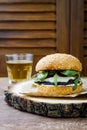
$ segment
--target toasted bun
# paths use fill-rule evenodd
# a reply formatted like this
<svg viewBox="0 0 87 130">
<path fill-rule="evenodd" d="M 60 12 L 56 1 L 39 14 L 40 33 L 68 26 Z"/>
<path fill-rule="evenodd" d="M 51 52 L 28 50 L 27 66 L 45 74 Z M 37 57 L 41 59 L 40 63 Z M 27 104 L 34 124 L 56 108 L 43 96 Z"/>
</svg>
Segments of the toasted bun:
<svg viewBox="0 0 87 130">
<path fill-rule="evenodd" d="M 51 87 L 47 86 L 41 85 L 35 83 L 34 85 L 33 83 L 33 87 L 34 87 L 38 90 L 36 92 L 32 92 L 28 94 L 31 96 L 38 96 L 51 97 L 57 97 L 65 95 L 68 95 L 78 93 L 82 90 L 82 85 L 78 85 L 77 88 L 78 89 L 73 90 L 73 86 L 55 86 L 57 87 L 53 86 L 49 86 Z"/>
<path fill-rule="evenodd" d="M 36 66 L 36 71 L 39 72 L 37 71 L 48 70 L 68 70 L 66 69 L 73 70 L 82 71 L 82 65 L 80 61 L 75 57 L 69 54 L 57 53 L 49 55 L 48 55 L 44 57 L 40 60 L 39 61 Z"/>
</svg>

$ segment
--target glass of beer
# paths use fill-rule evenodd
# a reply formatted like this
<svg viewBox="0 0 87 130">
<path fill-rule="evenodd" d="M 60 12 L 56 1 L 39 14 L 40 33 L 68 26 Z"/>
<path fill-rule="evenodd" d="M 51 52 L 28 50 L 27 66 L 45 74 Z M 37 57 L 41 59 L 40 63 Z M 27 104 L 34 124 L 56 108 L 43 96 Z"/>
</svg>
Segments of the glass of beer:
<svg viewBox="0 0 87 130">
<path fill-rule="evenodd" d="M 18 54 L 7 54 L 5 55 L 7 68 L 8 75 L 9 81 L 10 84 L 19 82 L 27 80 L 31 78 L 32 70 L 33 58 L 33 54 L 25 53 L 24 54 L 22 53 Z"/>
</svg>

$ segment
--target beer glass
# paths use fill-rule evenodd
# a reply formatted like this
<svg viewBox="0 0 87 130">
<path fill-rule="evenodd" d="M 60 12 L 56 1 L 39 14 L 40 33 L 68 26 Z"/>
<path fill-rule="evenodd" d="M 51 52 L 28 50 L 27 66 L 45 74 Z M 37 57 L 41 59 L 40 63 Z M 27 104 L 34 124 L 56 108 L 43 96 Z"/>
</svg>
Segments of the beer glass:
<svg viewBox="0 0 87 130">
<path fill-rule="evenodd" d="M 18 54 L 7 54 L 5 55 L 7 68 L 8 75 L 9 81 L 10 84 L 19 82 L 27 80 L 31 78 L 32 70 L 33 58 L 33 54 L 25 53 L 24 54 L 22 53 Z"/>
</svg>

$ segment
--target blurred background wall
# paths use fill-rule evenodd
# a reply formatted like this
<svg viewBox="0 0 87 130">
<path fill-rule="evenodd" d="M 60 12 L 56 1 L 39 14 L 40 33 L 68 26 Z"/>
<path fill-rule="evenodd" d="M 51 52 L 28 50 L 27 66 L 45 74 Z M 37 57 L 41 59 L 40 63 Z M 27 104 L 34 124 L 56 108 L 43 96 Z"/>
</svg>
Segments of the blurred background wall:
<svg viewBox="0 0 87 130">
<path fill-rule="evenodd" d="M 59 52 L 60 53 L 68 53 L 73 55 L 79 58 L 81 61 L 83 65 L 83 75 L 87 77 L 87 0 L 0 0 L 0 76 L 7 76 L 6 67 L 4 56 L 5 54 L 10 53 L 33 53 L 34 55 L 33 73 L 35 73 L 35 66 L 38 60 L 44 56 L 48 54 Z"/>
</svg>

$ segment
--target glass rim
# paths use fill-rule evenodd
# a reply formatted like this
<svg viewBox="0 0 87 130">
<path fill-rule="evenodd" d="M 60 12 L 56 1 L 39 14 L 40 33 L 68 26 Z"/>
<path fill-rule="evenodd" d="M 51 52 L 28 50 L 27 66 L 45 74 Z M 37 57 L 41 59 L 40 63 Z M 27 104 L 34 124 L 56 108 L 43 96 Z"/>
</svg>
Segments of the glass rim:
<svg viewBox="0 0 87 130">
<path fill-rule="evenodd" d="M 22 55 L 26 55 L 33 56 L 33 54 L 31 53 L 13 53 L 11 54 L 5 54 L 5 56 L 17 56 L 18 54 L 18 56 Z"/>
</svg>

